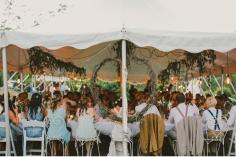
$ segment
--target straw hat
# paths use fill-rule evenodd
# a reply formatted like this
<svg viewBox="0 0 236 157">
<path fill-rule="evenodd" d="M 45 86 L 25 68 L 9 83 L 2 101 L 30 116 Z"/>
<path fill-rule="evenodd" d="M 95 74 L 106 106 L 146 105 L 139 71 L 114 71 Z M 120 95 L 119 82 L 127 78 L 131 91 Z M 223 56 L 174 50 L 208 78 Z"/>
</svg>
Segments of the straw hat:
<svg viewBox="0 0 236 157">
<path fill-rule="evenodd" d="M 212 97 L 208 97 L 206 100 L 206 103 L 209 109 L 210 106 L 211 107 L 215 107 L 217 103 L 217 99 L 216 101 L 215 97 L 211 96 Z"/>
</svg>

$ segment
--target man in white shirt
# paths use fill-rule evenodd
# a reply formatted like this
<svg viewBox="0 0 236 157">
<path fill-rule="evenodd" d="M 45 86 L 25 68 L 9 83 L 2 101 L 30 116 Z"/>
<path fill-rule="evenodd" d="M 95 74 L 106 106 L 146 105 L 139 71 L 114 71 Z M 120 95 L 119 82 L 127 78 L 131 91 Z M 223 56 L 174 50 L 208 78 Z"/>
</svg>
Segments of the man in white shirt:
<svg viewBox="0 0 236 157">
<path fill-rule="evenodd" d="M 227 120 L 227 124 L 229 128 L 227 129 L 232 130 L 233 130 L 235 124 L 236 118 L 236 106 L 233 106 L 230 110 L 229 115 L 229 119 Z"/>
<path fill-rule="evenodd" d="M 185 95 L 183 93 L 179 93 L 176 98 L 177 100 L 178 105 L 170 110 L 170 112 L 168 120 L 168 125 L 172 125 L 173 126 L 168 132 L 167 130 L 167 135 L 173 139 L 176 139 L 176 132 L 175 127 L 179 121 L 180 122 L 183 118 L 190 116 L 194 116 L 195 115 L 195 111 L 194 107 L 190 105 L 186 105 L 185 102 Z"/>
</svg>

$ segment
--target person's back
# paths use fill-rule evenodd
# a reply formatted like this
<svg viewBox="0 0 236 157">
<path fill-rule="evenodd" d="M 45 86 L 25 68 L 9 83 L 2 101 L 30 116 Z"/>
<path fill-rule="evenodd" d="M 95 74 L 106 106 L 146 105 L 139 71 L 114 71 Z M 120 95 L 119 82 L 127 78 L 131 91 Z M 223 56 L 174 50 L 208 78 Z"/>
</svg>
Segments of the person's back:
<svg viewBox="0 0 236 157">
<path fill-rule="evenodd" d="M 5 122 L 5 115 L 4 108 L 2 103 L 0 103 L 0 122 Z M 3 138 L 7 137 L 6 136 L 6 130 L 5 129 L 0 127 L 0 139 Z"/>
<path fill-rule="evenodd" d="M 186 103 L 182 103 L 180 104 L 176 107 L 172 108 L 170 112 L 169 120 L 171 123 L 175 123 L 175 125 L 181 120 L 185 117 L 192 116 L 194 116 L 195 111 L 193 107 L 194 106 L 188 105 L 184 104 Z"/>
<path fill-rule="evenodd" d="M 42 121 L 43 121 L 44 117 L 43 113 L 42 112 L 41 108 L 37 108 L 36 110 L 36 114 L 34 111 L 34 113 L 30 113 L 30 111 L 27 116 L 27 119 L 31 121 L 31 120 Z M 29 127 L 31 128 L 26 128 L 26 135 L 29 137 L 41 137 L 42 135 L 43 128 L 35 128 L 31 127 L 33 128 Z"/>
<path fill-rule="evenodd" d="M 202 115 L 203 122 L 205 125 L 205 129 L 210 130 L 215 130 L 219 131 L 219 130 L 223 129 L 222 118 L 222 110 L 220 109 L 216 109 L 215 107 L 211 107 L 209 108 L 203 112 L 203 117 Z M 217 119 L 217 123 L 216 121 Z"/>
<path fill-rule="evenodd" d="M 227 121 L 227 125 L 229 126 L 229 130 L 233 130 L 236 120 L 236 106 L 232 106 L 234 107 L 231 107 L 229 114 L 229 119 Z"/>
<path fill-rule="evenodd" d="M 27 113 L 27 118 L 29 121 L 34 120 L 39 121 L 43 121 L 44 117 L 44 115 L 42 109 L 42 98 L 40 94 L 35 93 L 34 95 L 33 93 L 31 100 L 29 104 L 28 115 Z M 38 128 L 28 127 L 30 128 L 26 128 L 26 135 L 29 137 L 41 137 L 42 135 L 43 128 Z"/>
<path fill-rule="evenodd" d="M 204 111 L 202 117 L 202 121 L 204 125 L 205 130 L 208 130 L 219 131 L 223 129 L 222 112 L 222 110 L 220 109 L 216 109 L 217 100 L 213 97 L 209 97 L 208 99 L 207 97 L 206 103 L 208 107 L 208 109 Z"/>
<path fill-rule="evenodd" d="M 47 138 L 50 140 L 53 139 L 63 140 L 67 145 L 69 143 L 70 139 L 70 133 L 67 129 L 66 120 L 66 100 L 63 100 L 62 97 L 61 93 L 59 91 L 55 91 L 53 94 L 51 109 L 48 110 L 48 114 L 49 126 L 47 134 Z"/>
<path fill-rule="evenodd" d="M 53 111 L 52 109 L 49 109 L 48 112 L 49 126 L 47 136 L 48 134 L 48 139 L 53 139 L 51 138 L 57 139 L 61 139 L 65 140 L 66 143 L 68 143 L 70 139 L 70 135 L 69 132 L 66 127 L 66 123 L 65 116 L 66 118 L 66 113 L 65 109 L 60 107 Z"/>
<path fill-rule="evenodd" d="M 171 126 L 167 132 L 168 136 L 173 139 L 176 139 L 176 131 L 175 127 L 177 126 L 178 122 L 179 122 L 186 117 L 190 117 L 195 116 L 195 111 L 194 107 L 190 105 L 186 105 L 185 102 L 185 98 L 184 94 L 180 93 L 176 96 L 176 97 L 178 105 L 170 110 L 170 112 L 168 120 L 168 126 Z"/>
</svg>

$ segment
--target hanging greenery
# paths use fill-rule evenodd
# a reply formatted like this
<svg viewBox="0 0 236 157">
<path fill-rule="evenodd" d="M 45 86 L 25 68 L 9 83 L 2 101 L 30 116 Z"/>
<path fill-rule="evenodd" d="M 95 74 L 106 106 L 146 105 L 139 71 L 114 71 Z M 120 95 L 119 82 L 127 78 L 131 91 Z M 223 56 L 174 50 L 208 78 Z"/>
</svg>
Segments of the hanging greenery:
<svg viewBox="0 0 236 157">
<path fill-rule="evenodd" d="M 29 59 L 30 69 L 32 73 L 37 73 L 42 74 L 44 71 L 44 69 L 48 69 L 51 71 L 57 71 L 55 70 L 65 71 L 78 74 L 81 76 L 84 75 L 84 76 L 86 75 L 86 71 L 84 67 L 78 67 L 73 64 L 70 62 L 65 62 L 57 59 L 52 55 L 48 53 L 43 51 L 40 47 L 35 47 L 28 49 Z"/>
<path fill-rule="evenodd" d="M 190 69 L 191 70 L 197 70 L 199 73 L 201 75 L 206 72 L 208 64 L 209 65 L 214 65 L 214 62 L 216 58 L 215 51 L 213 50 L 205 50 L 199 53 L 192 53 L 185 51 L 184 56 L 185 54 L 185 58 L 181 60 L 172 62 L 169 63 L 166 69 L 162 70 L 158 76 L 158 78 L 161 82 L 165 82 L 169 80 L 170 76 L 173 75 L 180 76 L 183 72 L 187 75 Z"/>
<path fill-rule="evenodd" d="M 121 70 L 122 50 L 122 40 L 118 41 L 113 45 L 112 49 L 116 54 L 117 55 L 113 58 L 108 58 L 104 59 L 101 63 L 95 66 L 91 80 L 91 92 L 95 103 L 99 105 L 100 111 L 100 112 L 103 116 L 104 117 L 108 117 L 114 121 L 122 122 L 121 121 L 123 120 L 121 118 L 110 112 L 108 108 L 104 106 L 99 96 L 99 93 L 97 93 L 95 88 L 96 86 L 97 72 L 108 62 L 114 62 L 114 63 L 117 68 L 118 76 L 122 76 L 120 74 Z M 148 74 L 150 78 L 148 83 L 147 85 L 147 89 L 152 97 L 153 99 L 153 103 L 155 100 L 155 96 L 154 98 L 155 93 L 156 77 L 156 75 L 149 62 L 147 59 L 137 57 L 135 54 L 135 48 L 138 47 L 134 44 L 128 41 L 126 41 L 126 65 L 128 70 L 131 64 L 131 60 L 135 62 L 135 63 L 142 64 L 147 67 L 148 71 Z M 142 118 L 144 113 L 153 105 L 149 104 L 141 111 L 141 112 L 134 115 L 128 117 L 128 122 L 133 122 L 138 121 Z"/>
</svg>

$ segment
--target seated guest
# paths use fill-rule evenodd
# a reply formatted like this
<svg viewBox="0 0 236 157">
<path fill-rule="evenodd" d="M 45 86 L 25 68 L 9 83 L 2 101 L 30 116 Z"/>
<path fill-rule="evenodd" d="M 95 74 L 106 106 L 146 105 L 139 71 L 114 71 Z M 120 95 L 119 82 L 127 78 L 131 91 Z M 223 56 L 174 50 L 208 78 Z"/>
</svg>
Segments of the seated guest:
<svg viewBox="0 0 236 157">
<path fill-rule="evenodd" d="M 40 94 L 36 93 L 35 92 L 32 96 L 30 101 L 29 104 L 28 112 L 27 117 L 28 120 L 32 120 L 43 121 L 45 113 L 45 110 L 42 105 L 42 96 Z M 26 133 L 28 137 L 40 137 L 42 136 L 42 132 L 43 128 L 26 128 Z"/>
<path fill-rule="evenodd" d="M 199 110 L 197 106 L 196 107 L 196 102 L 194 98 L 193 97 L 192 93 L 190 92 L 189 92 L 185 94 L 186 100 L 186 104 L 189 105 L 193 106 L 193 107 L 195 110 L 195 115 L 198 116 L 199 116 Z"/>
<path fill-rule="evenodd" d="M 233 130 L 236 124 L 235 121 L 236 123 L 236 106 L 232 106 L 229 113 L 229 117 L 227 121 L 228 128 L 228 132 L 227 132 L 225 140 L 226 148 L 230 148 L 229 147 L 231 141 Z M 229 149 L 225 150 L 228 151 L 228 150 Z"/>
<path fill-rule="evenodd" d="M 151 104 L 151 97 L 146 95 L 142 93 L 138 96 L 138 104 L 135 108 L 135 112 L 138 113 L 142 112 L 142 110 L 146 107 L 148 106 L 146 105 L 150 105 L 150 106 L 147 110 L 143 115 L 144 116 L 148 114 L 152 114 L 151 113 L 159 115 L 157 116 L 161 116 L 161 115 L 158 109 L 155 105 Z"/>
<path fill-rule="evenodd" d="M 8 113 L 9 115 L 10 125 L 14 141 L 15 139 L 16 141 L 16 136 L 18 135 L 22 135 L 23 133 L 21 120 L 18 116 L 18 108 L 15 106 L 13 101 L 9 101 L 9 113 Z"/>
<path fill-rule="evenodd" d="M 59 91 L 55 91 L 53 94 L 52 103 L 51 107 L 48 111 L 49 126 L 47 134 L 47 138 L 50 139 L 60 139 L 64 140 L 65 143 L 68 144 L 70 140 L 70 133 L 67 129 L 66 122 L 66 115 L 67 111 L 66 110 L 66 101 L 62 99 L 62 96 L 60 92 Z"/>
<path fill-rule="evenodd" d="M 89 97 L 84 97 L 82 101 L 82 105 L 80 108 L 78 119 L 78 123 L 76 130 L 76 138 L 83 139 L 91 139 L 96 137 L 97 136 L 97 132 L 96 132 L 94 123 L 95 115 L 95 111 L 93 107 L 92 99 Z M 85 145 L 86 145 L 87 154 L 88 156 L 91 148 L 91 142 L 87 141 Z"/>
<path fill-rule="evenodd" d="M 176 97 L 177 103 L 178 105 L 170 110 L 170 112 L 168 120 L 169 125 L 173 124 L 172 125 L 172 129 L 170 126 L 169 130 L 170 129 L 167 133 L 170 138 L 175 139 L 176 139 L 176 131 L 174 126 L 176 126 L 178 122 L 179 122 L 184 118 L 189 116 L 193 116 L 195 115 L 195 111 L 193 107 L 194 106 L 186 105 L 185 102 L 185 95 L 183 93 L 179 93 Z"/>
<path fill-rule="evenodd" d="M 5 122 L 5 116 L 4 103 L 4 99 L 2 95 L 0 97 L 0 122 Z M 0 128 L 0 139 L 7 137 L 6 136 L 6 130 L 2 128 Z"/>
<path fill-rule="evenodd" d="M 236 106 L 232 106 L 234 107 L 231 107 L 229 114 L 229 119 L 227 121 L 227 125 L 229 126 L 229 130 L 233 130 L 236 120 Z"/>
<path fill-rule="evenodd" d="M 112 113 L 116 115 L 116 116 L 121 118 L 122 116 L 122 102 L 121 98 L 117 100 L 116 100 L 114 104 L 113 103 L 113 108 L 111 110 Z"/>
<path fill-rule="evenodd" d="M 28 93 L 27 92 L 23 92 L 19 94 L 17 104 L 16 105 L 18 109 L 18 113 L 23 113 L 24 114 L 28 112 L 28 106 L 29 102 L 28 97 Z"/>
<path fill-rule="evenodd" d="M 207 130 L 208 137 L 214 136 L 217 131 L 219 132 L 220 131 L 223 129 L 222 112 L 222 110 L 218 109 L 216 109 L 217 99 L 216 101 L 215 97 L 211 96 L 206 99 L 206 104 L 208 107 L 208 109 L 204 111 L 202 117 L 202 121 L 204 125 L 204 130 Z"/>
</svg>

